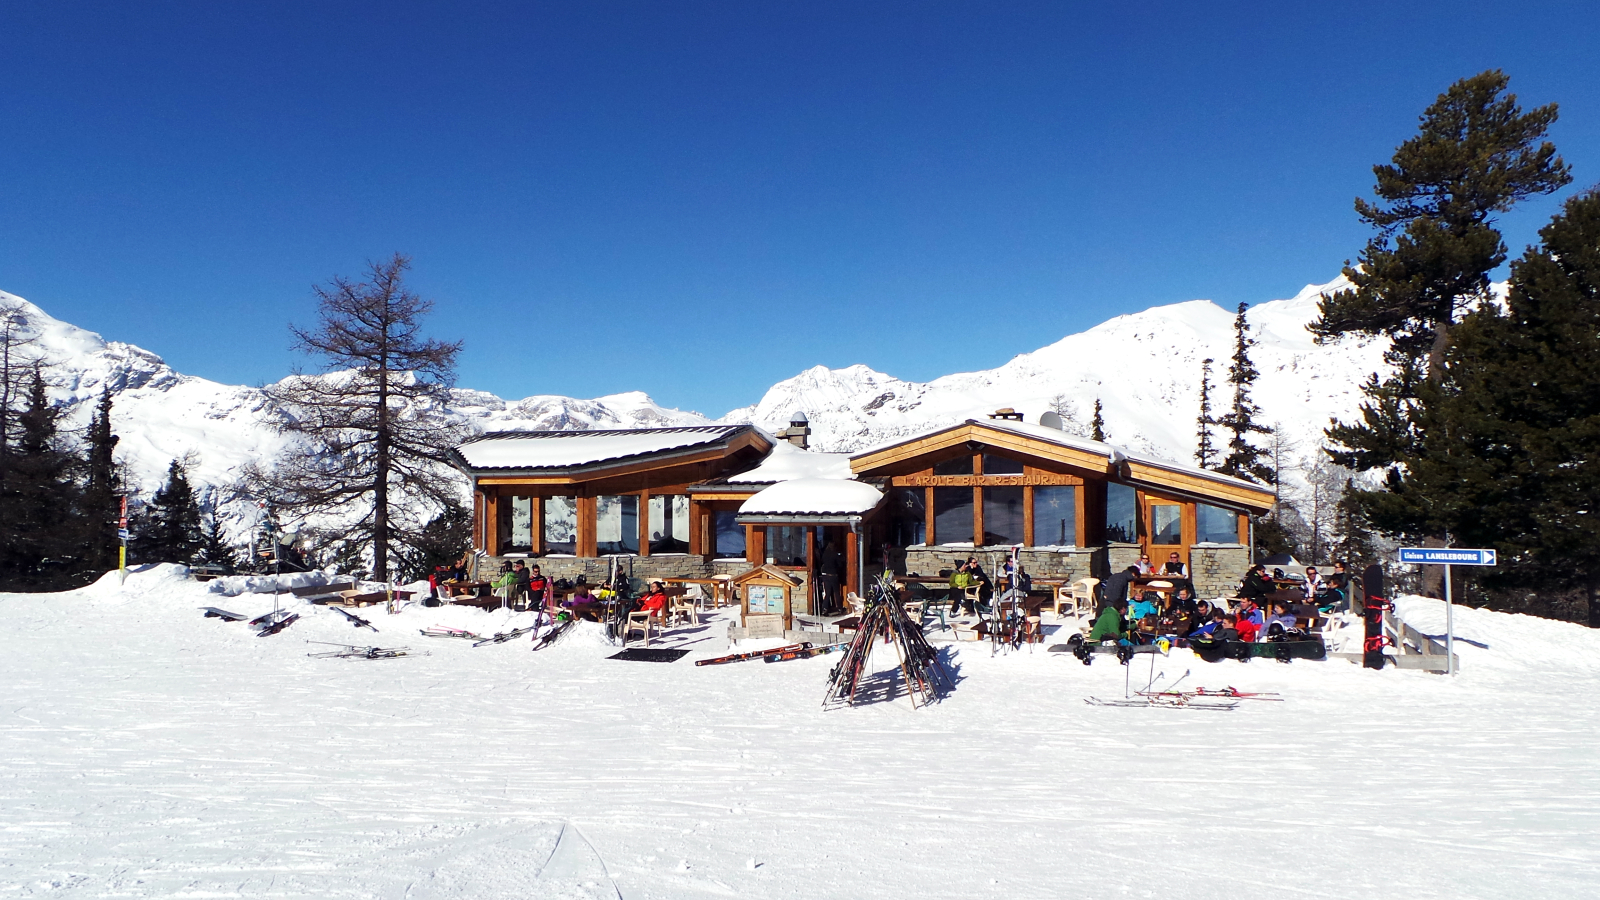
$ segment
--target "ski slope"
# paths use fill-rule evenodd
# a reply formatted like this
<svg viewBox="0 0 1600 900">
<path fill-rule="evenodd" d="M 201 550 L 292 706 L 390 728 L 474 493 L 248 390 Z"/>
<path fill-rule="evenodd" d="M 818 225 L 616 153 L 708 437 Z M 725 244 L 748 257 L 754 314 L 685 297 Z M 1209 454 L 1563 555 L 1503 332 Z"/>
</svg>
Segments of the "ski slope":
<svg viewBox="0 0 1600 900">
<path fill-rule="evenodd" d="M 1244 702 L 1233 712 L 1087 707 L 1084 697 L 1122 697 L 1126 678 L 1151 678 L 1145 656 L 1126 669 L 1107 656 L 1090 667 L 1038 648 L 992 657 L 986 644 L 951 648 L 957 686 L 941 705 L 913 711 L 903 698 L 849 710 L 820 709 L 830 658 L 696 668 L 691 660 L 725 652 L 722 620 L 669 637 L 694 651 L 676 664 L 614 662 L 599 626 L 584 626 L 537 654 L 527 641 L 481 647 L 416 634 L 433 623 L 493 633 L 530 617 L 460 608 L 362 611 L 382 632 L 359 631 L 329 610 L 298 605 L 305 618 L 281 634 L 260 639 L 244 626 L 201 617 L 202 605 L 256 615 L 273 607 L 262 580 L 195 584 L 166 565 L 62 595 L 0 595 L 0 897 L 247 897 L 1002 898 L 1253 897 L 1592 898 L 1600 865 L 1600 780 L 1593 740 L 1600 731 L 1600 634 L 1572 624 L 1458 609 L 1462 657 L 1457 679 L 1407 671 L 1368 672 L 1343 661 L 1206 665 L 1183 650 L 1155 662 L 1159 682 L 1281 692 L 1284 702 Z M 310 659 L 308 640 L 410 647 L 430 655 L 375 661 Z M 1406 598 L 1400 609 L 1424 631 L 1443 621 L 1438 602 Z"/>
</svg>

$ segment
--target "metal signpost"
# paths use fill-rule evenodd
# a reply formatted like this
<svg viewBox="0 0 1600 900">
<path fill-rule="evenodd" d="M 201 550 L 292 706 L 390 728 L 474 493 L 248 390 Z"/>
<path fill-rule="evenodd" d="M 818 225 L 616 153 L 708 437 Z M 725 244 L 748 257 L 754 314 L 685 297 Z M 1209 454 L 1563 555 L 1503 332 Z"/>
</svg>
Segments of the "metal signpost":
<svg viewBox="0 0 1600 900">
<path fill-rule="evenodd" d="M 1444 597 L 1446 604 L 1446 649 L 1448 672 L 1452 675 L 1456 674 L 1453 644 L 1453 605 L 1451 591 L 1451 565 L 1495 566 L 1497 562 L 1495 549 L 1439 548 L 1399 548 L 1399 562 L 1404 564 L 1439 565 L 1444 566 Z"/>
</svg>

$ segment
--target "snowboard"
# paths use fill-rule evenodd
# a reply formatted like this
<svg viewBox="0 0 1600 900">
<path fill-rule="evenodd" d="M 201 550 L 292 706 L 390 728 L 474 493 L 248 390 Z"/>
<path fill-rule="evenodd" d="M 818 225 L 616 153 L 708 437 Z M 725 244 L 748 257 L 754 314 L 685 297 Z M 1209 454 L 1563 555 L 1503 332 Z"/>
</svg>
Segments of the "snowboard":
<svg viewBox="0 0 1600 900">
<path fill-rule="evenodd" d="M 232 622 L 245 621 L 248 617 L 240 614 L 234 613 L 214 607 L 201 607 L 204 612 L 204 617 L 208 618 L 215 617 L 221 618 L 225 622 Z"/>
</svg>

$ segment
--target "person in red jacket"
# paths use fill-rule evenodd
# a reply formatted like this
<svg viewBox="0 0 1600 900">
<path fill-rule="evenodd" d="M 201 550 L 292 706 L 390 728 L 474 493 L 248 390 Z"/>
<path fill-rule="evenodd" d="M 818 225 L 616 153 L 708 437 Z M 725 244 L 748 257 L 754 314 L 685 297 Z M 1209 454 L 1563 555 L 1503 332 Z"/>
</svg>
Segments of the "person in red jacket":
<svg viewBox="0 0 1600 900">
<path fill-rule="evenodd" d="M 1239 615 L 1233 626 L 1237 631 L 1239 640 L 1247 643 L 1255 641 L 1260 630 L 1260 625 L 1243 615 Z"/>
<path fill-rule="evenodd" d="M 663 616 L 667 603 L 667 597 L 662 581 L 651 581 L 647 591 L 640 599 L 640 611 L 648 612 L 653 616 Z"/>
</svg>

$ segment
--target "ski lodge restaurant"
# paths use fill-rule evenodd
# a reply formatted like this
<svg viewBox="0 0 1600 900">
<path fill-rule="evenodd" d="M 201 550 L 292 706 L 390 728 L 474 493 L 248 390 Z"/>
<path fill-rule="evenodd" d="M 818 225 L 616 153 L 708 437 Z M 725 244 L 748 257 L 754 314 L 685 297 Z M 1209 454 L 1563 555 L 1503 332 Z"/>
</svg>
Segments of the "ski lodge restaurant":
<svg viewBox="0 0 1600 900">
<path fill-rule="evenodd" d="M 1008 409 L 853 454 L 812 452 L 803 413 L 775 436 L 750 424 L 593 431 L 508 431 L 483 434 L 457 447 L 453 461 L 472 481 L 475 547 L 483 553 L 478 576 L 488 581 L 511 558 L 533 558 L 547 577 L 604 582 L 615 560 L 639 585 L 653 579 L 751 581 L 745 592 L 779 595 L 786 628 L 793 616 L 825 614 L 816 586 L 820 574 L 842 575 L 843 590 L 856 593 L 886 563 L 897 575 L 932 579 L 973 554 L 992 573 L 1002 554 L 1020 544 L 1023 566 L 1037 581 L 1068 582 L 1124 569 L 1146 553 L 1157 566 L 1175 552 L 1187 564 L 1199 597 L 1231 596 L 1249 566 L 1250 516 L 1268 512 L 1274 495 L 1260 486 L 1182 464 L 1149 458 L 1037 424 Z"/>
</svg>

